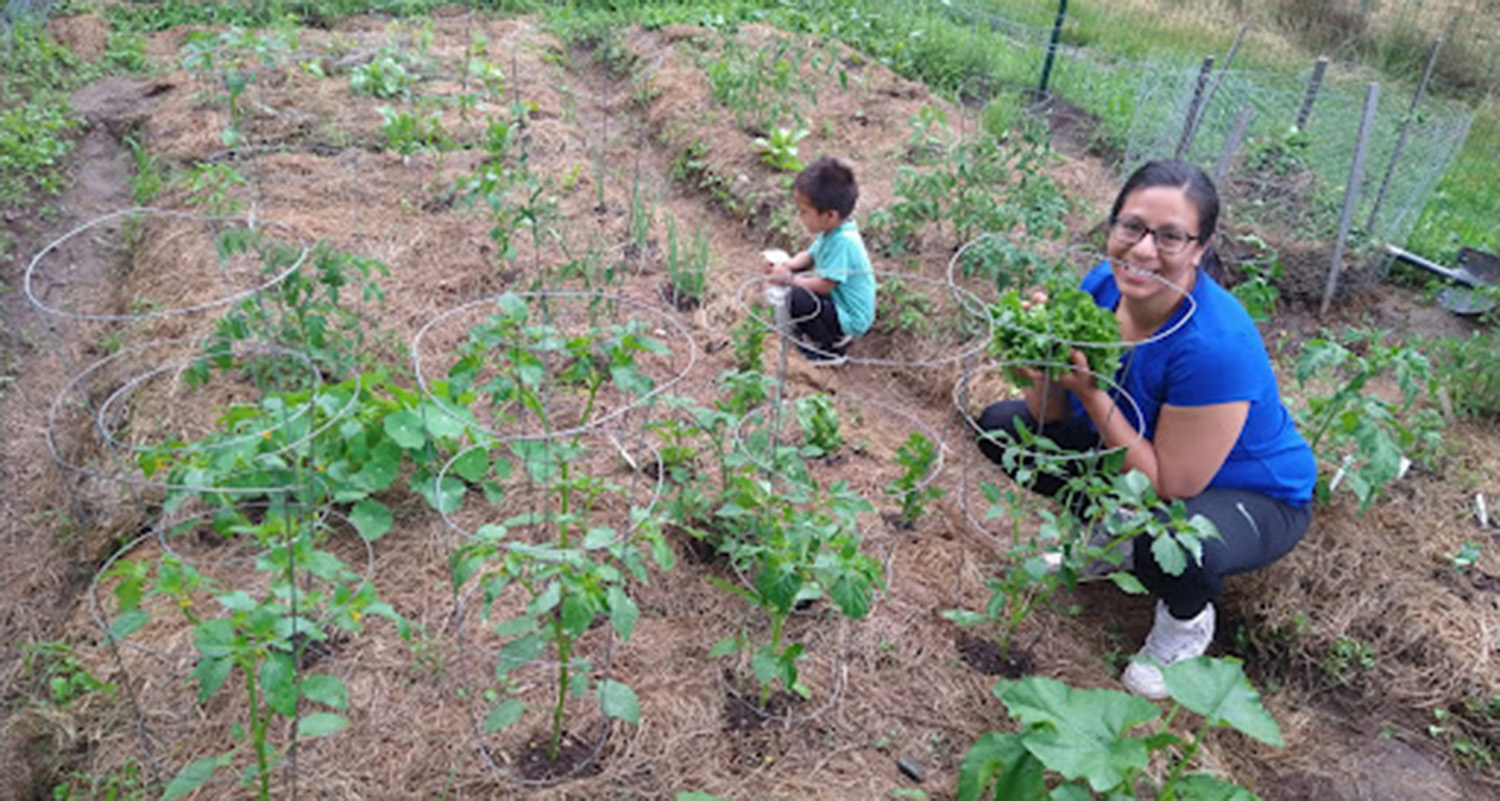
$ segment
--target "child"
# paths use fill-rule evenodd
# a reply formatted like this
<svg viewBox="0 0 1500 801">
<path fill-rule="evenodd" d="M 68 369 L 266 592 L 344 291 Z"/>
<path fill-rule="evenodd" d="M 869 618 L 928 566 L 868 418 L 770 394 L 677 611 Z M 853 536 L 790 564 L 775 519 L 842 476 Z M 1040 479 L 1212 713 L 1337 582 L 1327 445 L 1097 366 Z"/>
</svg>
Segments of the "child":
<svg viewBox="0 0 1500 801">
<path fill-rule="evenodd" d="M 771 285 L 787 287 L 784 313 L 777 316 L 788 317 L 811 345 L 798 344 L 798 348 L 814 366 L 836 366 L 845 363 L 847 344 L 870 329 L 875 313 L 876 282 L 864 244 L 851 215 L 859 195 L 852 168 L 837 159 L 823 156 L 798 174 L 793 183 L 793 199 L 804 227 L 817 237 L 807 249 L 780 263 L 766 262 L 765 267 Z"/>
</svg>

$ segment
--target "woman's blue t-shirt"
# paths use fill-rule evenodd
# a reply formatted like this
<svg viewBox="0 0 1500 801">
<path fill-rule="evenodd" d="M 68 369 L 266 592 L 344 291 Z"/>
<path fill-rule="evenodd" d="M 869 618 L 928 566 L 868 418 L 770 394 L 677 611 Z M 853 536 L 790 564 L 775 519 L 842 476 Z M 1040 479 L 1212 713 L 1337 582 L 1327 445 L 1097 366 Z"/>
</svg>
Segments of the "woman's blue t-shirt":
<svg viewBox="0 0 1500 801">
<path fill-rule="evenodd" d="M 1145 424 L 1144 437 L 1152 439 L 1162 405 L 1201 406 L 1249 400 L 1249 413 L 1240 437 L 1208 487 L 1257 491 L 1299 507 L 1310 502 L 1316 479 L 1316 460 L 1281 400 L 1278 384 L 1258 329 L 1239 301 L 1200 269 L 1191 294 L 1192 304 L 1184 302 L 1160 330 L 1169 333 L 1159 338 L 1153 337 L 1125 352 L 1116 380 L 1136 401 Z M 1114 310 L 1121 299 L 1108 260 L 1088 272 L 1081 285 L 1101 307 Z M 1074 414 L 1083 414 L 1081 405 L 1073 398 Z M 1119 404 L 1133 418 L 1128 402 Z"/>
</svg>

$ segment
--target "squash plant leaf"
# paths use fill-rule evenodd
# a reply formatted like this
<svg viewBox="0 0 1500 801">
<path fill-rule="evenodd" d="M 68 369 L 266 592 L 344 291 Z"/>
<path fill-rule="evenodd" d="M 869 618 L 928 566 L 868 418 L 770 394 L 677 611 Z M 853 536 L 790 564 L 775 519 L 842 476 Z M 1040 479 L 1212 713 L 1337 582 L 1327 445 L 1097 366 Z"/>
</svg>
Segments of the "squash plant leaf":
<svg viewBox="0 0 1500 801">
<path fill-rule="evenodd" d="M 1023 745 L 1021 735 L 1012 733 L 986 732 L 965 754 L 961 765 L 957 793 L 957 801 L 981 801 L 986 789 L 995 784 L 996 790 L 992 798 L 1035 798 L 1043 788 L 1043 766 Z"/>
<path fill-rule="evenodd" d="M 1085 778 L 1094 790 L 1102 792 L 1117 786 L 1133 773 L 1147 767 L 1148 750 L 1145 741 L 1122 736 L 1126 730 L 1155 719 L 1161 710 L 1147 700 L 1116 691 L 1100 689 L 1076 689 L 1061 682 L 1043 677 L 1030 677 L 1020 681 L 998 683 L 994 690 L 1011 713 L 1030 729 L 1022 734 L 1025 747 L 1045 765 L 1070 780 Z"/>
<path fill-rule="evenodd" d="M 1203 774 L 1190 774 L 1182 778 L 1175 786 L 1176 793 L 1175 798 L 1179 801 L 1258 801 L 1257 797 L 1244 789 L 1214 777 Z"/>
<path fill-rule="evenodd" d="M 1278 724 L 1261 703 L 1257 692 L 1245 676 L 1239 662 L 1231 659 L 1217 660 L 1203 657 L 1174 662 L 1162 672 L 1167 688 L 1175 700 L 1215 725 L 1231 727 L 1262 742 L 1279 747 L 1284 743 Z"/>
<path fill-rule="evenodd" d="M 393 524 L 393 514 L 383 503 L 367 498 L 354 505 L 349 515 L 349 519 L 363 539 L 373 542 L 391 530 Z"/>
</svg>

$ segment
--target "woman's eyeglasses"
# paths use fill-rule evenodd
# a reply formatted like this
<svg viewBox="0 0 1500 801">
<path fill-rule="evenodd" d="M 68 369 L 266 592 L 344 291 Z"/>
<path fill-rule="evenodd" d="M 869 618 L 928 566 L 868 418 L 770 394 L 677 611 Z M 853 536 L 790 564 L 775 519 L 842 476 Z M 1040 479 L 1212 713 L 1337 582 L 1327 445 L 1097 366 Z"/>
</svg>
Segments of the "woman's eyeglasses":
<svg viewBox="0 0 1500 801">
<path fill-rule="evenodd" d="M 1109 233 L 1118 243 L 1128 246 L 1133 246 L 1141 241 L 1146 235 L 1152 235 L 1158 252 L 1167 255 L 1172 255 L 1182 252 L 1190 242 L 1197 241 L 1198 237 L 1186 233 L 1174 228 L 1165 227 L 1154 229 L 1147 226 L 1138 219 L 1130 217 L 1112 220 Z"/>
</svg>

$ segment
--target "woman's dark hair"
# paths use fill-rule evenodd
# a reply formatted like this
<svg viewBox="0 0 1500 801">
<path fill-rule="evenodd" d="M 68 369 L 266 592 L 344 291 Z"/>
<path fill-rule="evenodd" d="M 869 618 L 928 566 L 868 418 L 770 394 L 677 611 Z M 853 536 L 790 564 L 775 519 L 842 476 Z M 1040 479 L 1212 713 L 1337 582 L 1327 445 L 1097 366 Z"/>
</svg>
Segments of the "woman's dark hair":
<svg viewBox="0 0 1500 801">
<path fill-rule="evenodd" d="M 804 195 L 818 211 L 823 212 L 831 210 L 837 212 L 841 220 L 846 219 L 852 214 L 858 198 L 859 191 L 852 169 L 846 164 L 835 158 L 825 156 L 819 158 L 799 173 L 794 179 L 793 188 Z"/>
<path fill-rule="evenodd" d="M 1206 247 L 1199 265 L 1213 275 L 1222 273 L 1220 261 L 1211 240 L 1216 232 L 1220 203 L 1217 191 L 1211 179 L 1197 166 L 1182 161 L 1151 161 L 1139 168 L 1126 180 L 1112 206 L 1109 219 L 1111 224 L 1115 221 L 1126 198 L 1138 190 L 1160 187 L 1173 187 L 1181 189 L 1197 211 L 1199 220 L 1198 241 L 1205 243 Z"/>
</svg>

